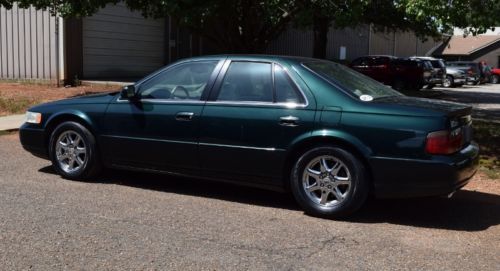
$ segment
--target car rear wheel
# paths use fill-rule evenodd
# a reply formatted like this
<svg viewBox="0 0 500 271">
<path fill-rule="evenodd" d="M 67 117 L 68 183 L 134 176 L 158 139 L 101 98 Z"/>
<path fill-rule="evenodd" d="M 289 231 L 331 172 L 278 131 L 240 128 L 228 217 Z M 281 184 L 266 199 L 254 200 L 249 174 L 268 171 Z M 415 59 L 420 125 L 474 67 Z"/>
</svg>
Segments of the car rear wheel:
<svg viewBox="0 0 500 271">
<path fill-rule="evenodd" d="M 443 87 L 453 87 L 453 82 L 454 80 L 452 76 L 448 75 L 447 75 L 445 79 L 443 81 Z"/>
<path fill-rule="evenodd" d="M 491 83 L 496 84 L 498 84 L 500 80 L 500 77 L 497 75 L 492 75 L 491 78 Z"/>
<path fill-rule="evenodd" d="M 49 146 L 49 154 L 53 165 L 58 174 L 69 179 L 87 179 L 95 176 L 100 172 L 101 166 L 100 160 L 97 153 L 96 142 L 95 138 L 87 128 L 76 122 L 68 121 L 70 122 L 64 122 L 55 128 L 51 135 Z"/>
<path fill-rule="evenodd" d="M 363 164 L 352 154 L 341 148 L 333 146 L 325 146 L 315 148 L 303 154 L 297 161 L 292 169 L 291 188 L 293 194 L 296 200 L 305 212 L 314 216 L 327 217 L 341 217 L 352 213 L 361 207 L 367 198 L 369 187 L 368 182 Z"/>
</svg>

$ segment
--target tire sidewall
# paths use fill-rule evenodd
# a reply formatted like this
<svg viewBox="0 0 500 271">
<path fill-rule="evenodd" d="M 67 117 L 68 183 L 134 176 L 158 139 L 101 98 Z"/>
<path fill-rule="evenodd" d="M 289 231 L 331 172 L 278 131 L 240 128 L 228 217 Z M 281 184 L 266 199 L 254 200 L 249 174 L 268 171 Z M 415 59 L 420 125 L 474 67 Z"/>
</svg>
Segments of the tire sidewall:
<svg viewBox="0 0 500 271">
<path fill-rule="evenodd" d="M 493 75 L 491 78 L 491 82 L 495 84 L 498 84 L 499 82 L 500 76 L 498 75 Z"/>
<path fill-rule="evenodd" d="M 453 82 L 454 80 L 452 76 L 448 75 L 447 75 L 445 80 L 449 81 L 448 82 L 448 84 L 447 84 L 443 82 L 443 87 L 447 87 L 449 88 L 453 86 Z"/>
<path fill-rule="evenodd" d="M 90 175 L 93 169 L 98 162 L 96 152 L 96 144 L 94 136 L 82 125 L 76 122 L 69 121 L 62 123 L 56 127 L 52 133 L 50 138 L 49 149 L 49 157 L 57 173 L 65 178 L 72 179 L 81 179 L 86 177 Z M 68 131 L 72 131 L 78 133 L 84 142 L 87 152 L 87 160 L 82 168 L 76 171 L 70 173 L 66 172 L 60 167 L 56 157 L 55 150 L 58 138 L 62 133 Z"/>
<path fill-rule="evenodd" d="M 303 207 L 306 213 L 316 216 L 325 217 L 338 217 L 352 213 L 360 207 L 364 202 L 368 194 L 368 186 L 364 166 L 357 158 L 348 152 L 340 148 L 332 146 L 325 146 L 312 149 L 303 154 L 297 161 L 292 169 L 291 185 L 290 186 L 293 194 L 298 203 Z M 302 176 L 305 168 L 311 160 L 322 155 L 331 155 L 343 162 L 349 170 L 351 177 L 351 191 L 343 201 L 336 205 L 329 207 L 322 206 L 310 200 L 302 186 Z"/>
</svg>

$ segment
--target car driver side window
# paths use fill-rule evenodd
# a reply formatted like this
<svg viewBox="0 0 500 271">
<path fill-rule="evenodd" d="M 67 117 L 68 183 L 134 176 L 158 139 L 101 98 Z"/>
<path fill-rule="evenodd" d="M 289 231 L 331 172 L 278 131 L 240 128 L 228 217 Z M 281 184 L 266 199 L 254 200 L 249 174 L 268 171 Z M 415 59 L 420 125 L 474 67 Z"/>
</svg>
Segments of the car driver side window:
<svg viewBox="0 0 500 271">
<path fill-rule="evenodd" d="M 202 94 L 217 63 L 217 61 L 201 61 L 197 62 L 186 63 L 177 65 L 164 71 L 142 84 L 141 84 L 139 92 L 142 99 L 157 99 L 180 100 L 200 100 Z"/>
</svg>

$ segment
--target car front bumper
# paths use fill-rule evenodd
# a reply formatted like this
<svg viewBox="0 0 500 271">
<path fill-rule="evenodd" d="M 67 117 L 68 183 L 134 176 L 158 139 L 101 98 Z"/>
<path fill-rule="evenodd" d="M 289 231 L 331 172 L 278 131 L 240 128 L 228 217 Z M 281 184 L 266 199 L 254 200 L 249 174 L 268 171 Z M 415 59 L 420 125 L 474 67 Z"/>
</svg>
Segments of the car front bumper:
<svg viewBox="0 0 500 271">
<path fill-rule="evenodd" d="M 443 78 L 430 78 L 429 80 L 428 78 L 428 83 L 433 84 L 442 84 L 443 82 Z"/>
<path fill-rule="evenodd" d="M 48 159 L 49 156 L 47 151 L 45 134 L 43 129 L 37 126 L 32 124 L 25 123 L 20 127 L 19 134 L 20 140 L 22 145 L 25 150 L 40 158 Z"/>
<path fill-rule="evenodd" d="M 380 198 L 393 198 L 416 197 L 448 195 L 465 186 L 477 171 L 479 160 L 479 146 L 475 143 L 471 143 L 459 152 L 450 156 L 437 156 L 430 160 L 420 160 L 393 158 L 373 157 L 370 161 L 372 167 L 375 195 Z"/>
<path fill-rule="evenodd" d="M 453 80 L 453 84 L 466 84 L 467 80 L 466 78 L 454 78 Z"/>
</svg>

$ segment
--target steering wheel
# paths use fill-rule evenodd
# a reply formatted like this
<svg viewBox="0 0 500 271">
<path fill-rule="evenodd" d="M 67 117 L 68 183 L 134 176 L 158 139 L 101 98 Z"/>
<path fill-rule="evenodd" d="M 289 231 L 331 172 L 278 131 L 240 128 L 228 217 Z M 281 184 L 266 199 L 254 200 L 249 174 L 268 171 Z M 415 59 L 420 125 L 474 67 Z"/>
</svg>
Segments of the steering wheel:
<svg viewBox="0 0 500 271">
<path fill-rule="evenodd" d="M 190 96 L 188 90 L 184 87 L 179 85 L 175 87 L 174 87 L 171 92 L 173 97 L 175 98 L 179 98 L 183 99 L 190 98 Z M 185 97 L 180 97 L 174 94 L 178 91 L 181 91 L 185 93 Z"/>
</svg>

